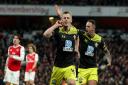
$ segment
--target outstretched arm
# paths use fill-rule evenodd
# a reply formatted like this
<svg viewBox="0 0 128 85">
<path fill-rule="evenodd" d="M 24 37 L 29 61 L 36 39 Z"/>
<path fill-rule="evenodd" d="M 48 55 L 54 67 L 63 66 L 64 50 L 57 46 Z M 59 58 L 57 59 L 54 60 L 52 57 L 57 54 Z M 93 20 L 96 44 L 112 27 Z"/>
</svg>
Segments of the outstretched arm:
<svg viewBox="0 0 128 85">
<path fill-rule="evenodd" d="M 108 64 L 106 65 L 111 66 L 111 64 L 112 58 L 110 53 L 107 47 L 105 49 L 106 54 L 105 52 L 105 54 Z"/>
<path fill-rule="evenodd" d="M 79 36 L 78 36 L 75 41 L 75 54 L 76 52 L 75 59 L 76 71 L 76 76 L 78 79 L 78 74 L 79 62 L 80 55 L 79 50 Z"/>
<path fill-rule="evenodd" d="M 62 8 L 57 5 L 54 6 L 54 7 L 57 14 L 61 19 L 62 17 Z"/>
<path fill-rule="evenodd" d="M 78 55 L 78 57 L 80 57 L 79 48 L 79 35 L 75 41 L 75 51 Z"/>
<path fill-rule="evenodd" d="M 111 56 L 110 51 L 108 49 L 104 40 L 102 40 L 101 45 L 102 48 L 105 54 L 106 60 L 107 58 L 108 66 L 112 65 L 111 64 L 112 59 Z"/>
<path fill-rule="evenodd" d="M 108 63 L 107 65 L 110 66 L 111 64 L 112 58 L 109 50 L 108 49 L 104 39 L 102 39 L 100 45 L 99 43 L 99 47 L 105 55 L 106 58 Z"/>
</svg>

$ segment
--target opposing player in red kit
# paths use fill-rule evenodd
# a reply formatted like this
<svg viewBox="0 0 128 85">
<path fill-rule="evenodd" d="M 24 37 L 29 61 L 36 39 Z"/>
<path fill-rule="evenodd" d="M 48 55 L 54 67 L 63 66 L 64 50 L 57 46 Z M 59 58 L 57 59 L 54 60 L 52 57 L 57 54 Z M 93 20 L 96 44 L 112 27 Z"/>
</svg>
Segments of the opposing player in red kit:
<svg viewBox="0 0 128 85">
<path fill-rule="evenodd" d="M 26 56 L 26 65 L 25 78 L 26 85 L 35 85 L 34 82 L 35 75 L 37 63 L 38 61 L 38 54 L 36 52 L 36 46 L 33 44 L 28 44 L 28 54 Z"/>
<path fill-rule="evenodd" d="M 6 68 L 5 72 L 4 81 L 6 85 L 11 85 L 11 84 L 15 85 L 19 85 L 19 81 L 20 73 L 21 63 L 24 59 L 25 54 L 25 50 L 23 46 L 21 45 L 20 44 L 20 37 L 18 35 L 14 35 L 13 40 L 13 45 L 9 46 L 8 51 L 8 56 L 6 62 L 5 68 Z"/>
</svg>

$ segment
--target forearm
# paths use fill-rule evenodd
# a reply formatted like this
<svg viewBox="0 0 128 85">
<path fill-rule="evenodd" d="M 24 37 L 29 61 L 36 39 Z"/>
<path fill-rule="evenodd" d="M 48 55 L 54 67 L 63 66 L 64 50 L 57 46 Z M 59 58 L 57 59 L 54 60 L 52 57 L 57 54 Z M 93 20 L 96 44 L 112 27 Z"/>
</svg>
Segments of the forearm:
<svg viewBox="0 0 128 85">
<path fill-rule="evenodd" d="M 43 35 L 46 37 L 49 37 L 47 38 L 51 37 L 53 32 L 57 27 L 58 26 L 54 25 L 52 26 L 45 31 Z"/>
<path fill-rule="evenodd" d="M 80 55 L 79 52 L 80 51 L 76 52 L 75 57 L 75 61 L 76 73 L 76 77 L 78 77 L 78 70 L 80 62 L 79 57 L 80 59 Z"/>
<path fill-rule="evenodd" d="M 109 65 L 110 63 L 111 65 L 112 60 L 111 55 L 108 49 L 107 50 L 107 51 L 105 55 Z"/>
<path fill-rule="evenodd" d="M 8 62 L 8 56 L 6 60 L 5 66 L 7 66 Z"/>
<path fill-rule="evenodd" d="M 5 72 L 7 70 L 8 58 L 9 57 L 7 57 L 4 70 Z"/>
<path fill-rule="evenodd" d="M 79 38 L 78 36 L 75 42 L 75 52 L 77 52 L 79 58 L 80 55 L 79 50 Z"/>
<path fill-rule="evenodd" d="M 33 69 L 36 67 L 37 63 L 38 62 L 35 62 L 32 68 Z"/>
<path fill-rule="evenodd" d="M 13 57 L 11 58 L 18 60 L 19 61 L 23 61 L 24 59 L 22 56 L 12 55 Z"/>
<path fill-rule="evenodd" d="M 38 60 L 38 54 L 35 55 L 35 60 L 34 64 L 32 68 L 32 70 L 36 67 Z"/>
</svg>

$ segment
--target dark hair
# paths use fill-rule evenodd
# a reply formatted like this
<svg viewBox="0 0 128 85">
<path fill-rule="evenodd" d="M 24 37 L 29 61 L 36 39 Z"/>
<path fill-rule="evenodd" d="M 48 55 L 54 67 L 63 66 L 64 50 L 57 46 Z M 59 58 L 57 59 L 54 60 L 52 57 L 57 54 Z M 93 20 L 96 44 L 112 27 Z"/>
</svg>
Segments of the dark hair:
<svg viewBox="0 0 128 85">
<path fill-rule="evenodd" d="M 88 19 L 90 20 L 87 20 L 87 22 L 91 22 L 92 24 L 96 26 L 96 21 L 92 19 Z"/>
<path fill-rule="evenodd" d="M 20 41 L 22 38 L 23 37 L 19 34 L 13 34 L 13 38 L 12 36 L 13 39 L 16 35 Z"/>
</svg>

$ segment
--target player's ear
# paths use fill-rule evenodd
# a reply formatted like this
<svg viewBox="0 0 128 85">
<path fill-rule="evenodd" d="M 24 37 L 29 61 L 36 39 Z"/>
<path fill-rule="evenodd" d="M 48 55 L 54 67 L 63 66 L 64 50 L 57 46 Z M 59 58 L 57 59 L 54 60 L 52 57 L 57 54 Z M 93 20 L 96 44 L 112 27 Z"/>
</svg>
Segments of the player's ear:
<svg viewBox="0 0 128 85">
<path fill-rule="evenodd" d="M 94 24 L 93 26 L 94 30 L 96 27 Z"/>
<path fill-rule="evenodd" d="M 20 39 L 19 42 L 20 44 Z"/>
</svg>

